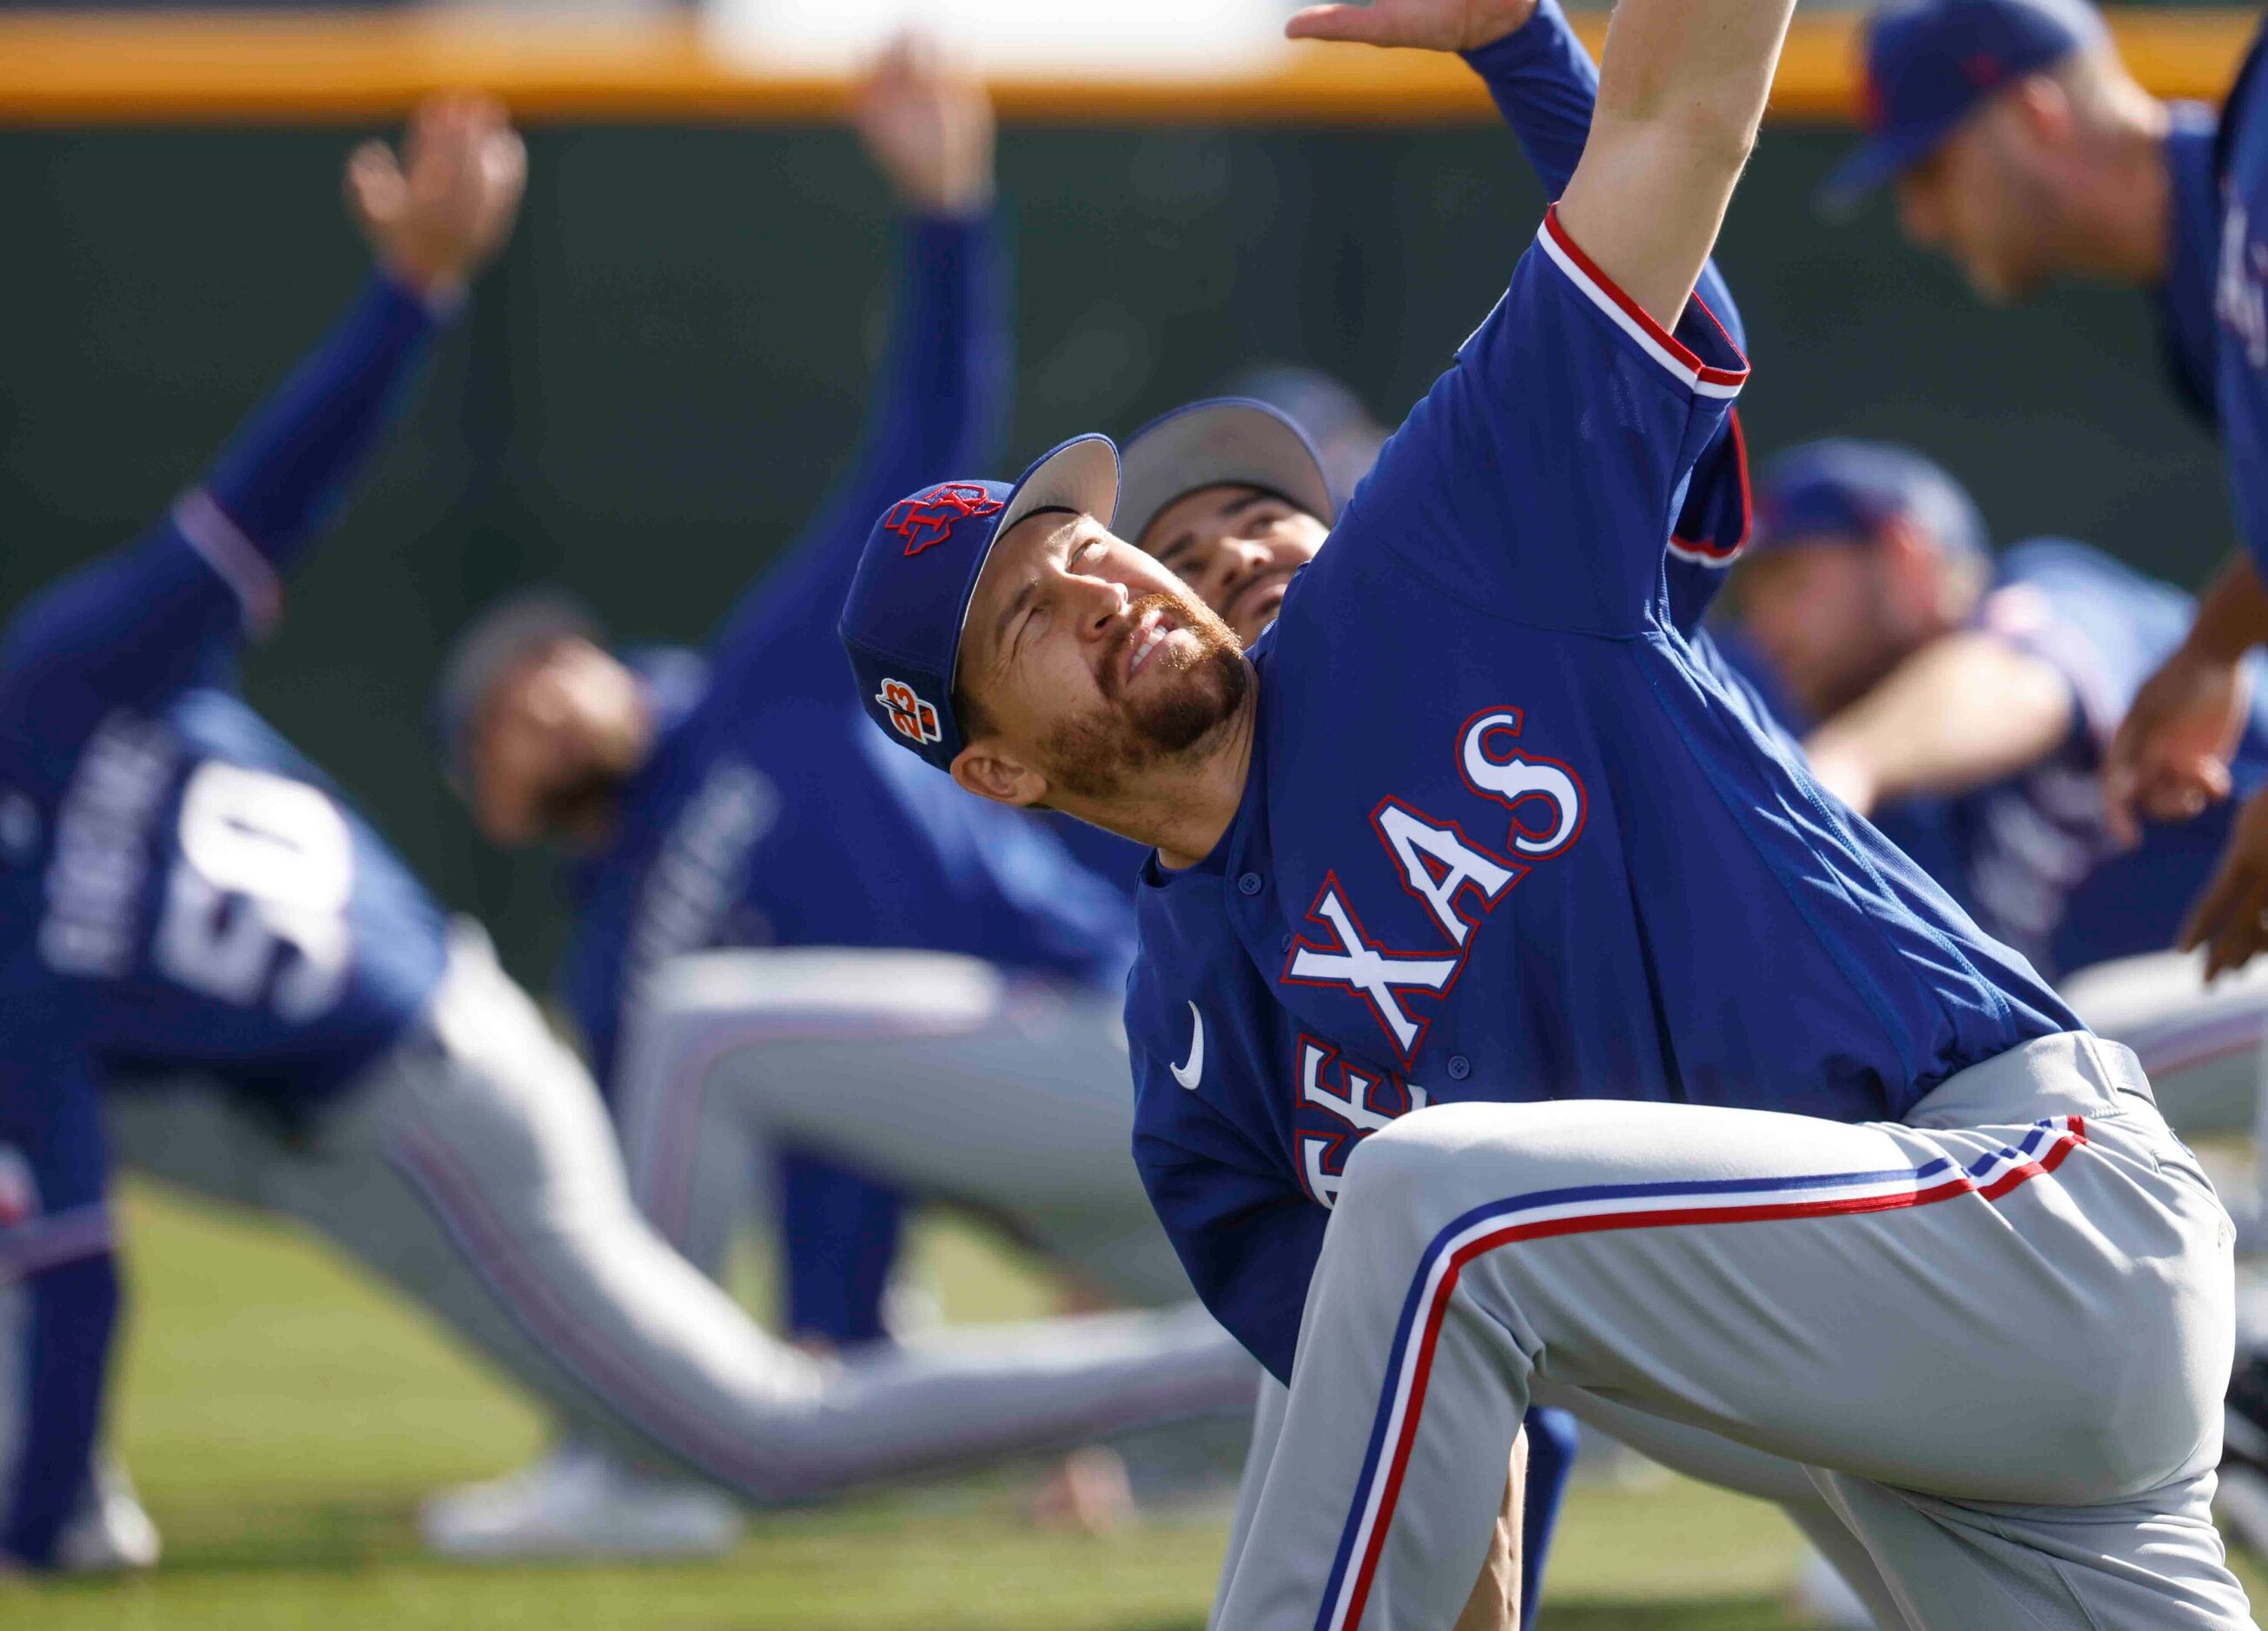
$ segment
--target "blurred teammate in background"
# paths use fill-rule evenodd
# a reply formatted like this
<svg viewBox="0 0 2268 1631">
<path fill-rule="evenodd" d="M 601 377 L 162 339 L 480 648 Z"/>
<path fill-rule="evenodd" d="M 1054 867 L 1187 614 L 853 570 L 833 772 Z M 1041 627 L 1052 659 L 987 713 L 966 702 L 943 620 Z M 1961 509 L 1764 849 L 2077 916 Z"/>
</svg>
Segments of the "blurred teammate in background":
<svg viewBox="0 0 2268 1631">
<path fill-rule="evenodd" d="M 1119 1005 L 1133 938 L 1128 887 L 1081 863 L 1046 822 L 975 799 L 888 749 L 844 694 L 834 624 L 872 516 L 893 497 L 980 458 L 1002 421 L 1010 384 L 1009 342 L 994 206 L 993 122 L 985 91 L 917 42 L 896 48 L 863 93 L 857 122 L 907 214 L 893 330 L 853 467 L 799 540 L 747 591 L 704 651 L 610 652 L 594 620 L 557 598 L 511 600 L 468 631 L 442 680 L 438 709 L 455 778 L 485 835 L 504 845 L 547 841 L 568 856 L 563 879 L 577 917 L 561 987 L 615 1109 L 636 1199 L 661 1234 L 713 1276 L 779 1150 L 832 1158 L 864 1178 L 970 1207 L 1107 1298 L 1156 1307 L 1192 1295 L 1130 1164 L 1131 1100 Z M 458 1554 L 710 1550 L 730 1539 L 732 1517 L 572 1444 L 519 1474 L 430 1504 L 428 1539 Z M 857 1180 L 829 1182 L 853 1215 L 789 1206 L 781 1234 L 794 1282 L 822 1280 L 828 1254 L 858 1283 L 830 1300 L 872 1306 L 880 1240 L 859 1231 Z M 1065 1488 L 1079 1521 L 1107 1522 L 1114 1490 Z M 1130 876 L 1139 856 L 1112 840 L 1095 857 Z M 931 518 L 906 515 L 905 548 L 922 548 Z"/>
<path fill-rule="evenodd" d="M 1831 440 L 1794 448 L 1773 462 L 1759 497 L 1757 533 L 1738 578 L 1740 624 L 1791 694 L 1814 775 L 1871 818 L 1922 799 L 1929 812 L 1889 827 L 1995 937 L 2023 952 L 2098 1032 L 2135 1047 L 2174 1125 L 2191 1130 L 2250 1130 L 2268 1016 L 2268 974 L 2205 987 L 2193 959 L 2169 950 L 2227 841 L 2233 811 L 2224 803 L 2186 820 L 2148 823 L 2138 846 L 2121 845 L 2110 830 L 2099 780 L 2103 754 L 2142 683 L 2188 630 L 2195 602 L 2071 540 L 2029 540 L 1995 556 L 1981 516 L 1967 493 L 1941 468 L 1908 449 Z M 2251 699 L 2230 764 L 2239 792 L 2268 783 L 2268 700 L 2253 662 Z"/>
<path fill-rule="evenodd" d="M 2244 551 L 2224 568 L 2203 597 L 2185 636 L 2135 694 L 2103 756 L 2104 804 L 2112 832 L 2135 842 L 2146 819 L 2183 819 L 2235 792 L 2234 760 L 2253 707 L 2250 651 L 2268 640 L 2268 244 L 2256 224 L 2268 212 L 2268 83 L 2257 39 L 2220 113 L 2152 99 L 2121 65 L 2100 16 L 2076 0 L 1935 0 L 1877 11 L 1867 28 L 1867 68 L 1876 131 L 1829 184 L 1828 202 L 1847 204 L 1874 184 L 1896 178 L 1902 224 L 1916 242 L 1943 246 L 1986 298 L 2017 298 L 2055 275 L 2079 274 L 2127 283 L 2151 294 L 2169 371 L 2181 400 L 2220 433 Z M 2268 942 L 2268 793 L 2254 791 L 2234 819 L 2222 860 L 2180 926 L 2177 944 L 2199 951 L 2207 979 L 2246 966 Z M 2253 1356 L 2233 1387 L 2220 1503 L 2223 1515 L 2256 1551 L 2268 1550 L 2268 1357 Z"/>
<path fill-rule="evenodd" d="M 2135 847 L 2118 844 L 2110 829 L 2099 777 L 2103 753 L 2144 679 L 2183 637 L 2195 607 L 2189 597 L 2070 540 L 2029 540 L 1997 555 L 1971 497 L 1939 466 L 1908 450 L 1870 443 L 1828 440 L 1792 449 L 1773 461 L 1759 490 L 1757 530 L 1735 581 L 1740 626 L 1787 696 L 1786 723 L 1800 731 L 1814 775 L 1908 850 L 1996 937 L 2022 951 L 2097 1032 L 2135 1048 L 2170 1123 L 2187 1135 L 2255 1130 L 2268 1019 L 2268 969 L 2205 986 L 2194 957 L 2169 949 L 2222 850 L 2234 810 L 2224 802 L 2188 820 L 2148 823 Z M 2254 660 L 2250 707 L 2230 767 L 2240 794 L 2268 783 L 2268 698 Z M 2248 1539 L 2253 1474 L 2241 1460 L 2222 1466 L 2221 1511 Z M 2261 1185 L 2232 1200 L 2242 1249 L 2258 1250 Z M 1854 1604 L 1836 1613 L 1831 1583 L 1808 1573 L 1805 1594 L 1838 1625 L 1867 1625 Z"/>
<path fill-rule="evenodd" d="M 1200 1314 L 1010 1327 L 937 1354 L 825 1366 L 770 1339 L 637 1218 L 592 1083 L 468 925 L 455 928 L 337 790 L 246 706 L 234 685 L 239 647 L 277 621 L 284 583 L 376 449 L 432 336 L 508 235 L 524 182 L 524 150 L 492 102 L 462 96 L 429 103 L 413 121 L 401 165 L 381 143 L 357 150 L 348 168 L 348 196 L 379 261 L 365 292 L 211 468 L 137 544 L 67 577 L 20 610 L 0 639 L 0 1268 L 24 1284 L 23 1408 L 11 1414 L 0 1557 L 40 1569 L 67 1561 L 61 1536 L 86 1492 L 119 1296 L 107 1178 L 114 1158 L 208 1196 L 298 1218 L 397 1285 L 622 1456 L 711 1479 L 753 1500 L 801 1499 L 857 1481 L 1238 1404 L 1250 1396 L 1250 1363 Z"/>
</svg>

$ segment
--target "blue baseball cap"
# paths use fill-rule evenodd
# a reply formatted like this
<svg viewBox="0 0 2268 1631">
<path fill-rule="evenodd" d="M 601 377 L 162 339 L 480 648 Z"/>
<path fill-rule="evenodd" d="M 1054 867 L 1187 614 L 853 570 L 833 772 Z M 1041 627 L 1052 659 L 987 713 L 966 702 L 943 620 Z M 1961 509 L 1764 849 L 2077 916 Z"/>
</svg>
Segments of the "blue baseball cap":
<svg viewBox="0 0 2268 1631">
<path fill-rule="evenodd" d="M 1116 510 L 1119 483 L 1118 455 L 1108 437 L 1097 434 L 1074 437 L 1042 457 L 1013 485 L 992 481 L 951 481 L 925 488 L 892 505 L 877 520 L 862 554 L 839 626 L 865 709 L 888 737 L 943 770 L 966 744 L 952 699 L 967 610 L 996 539 L 1034 514 L 1052 510 L 1091 515 L 1108 525 Z"/>
<path fill-rule="evenodd" d="M 1846 213 L 1875 187 L 1927 157 L 1980 102 L 2017 79 L 2052 65 L 2076 51 L 2107 42 L 2110 34 L 2102 15 L 2086 0 L 1901 0 L 1872 11 L 1865 26 L 1865 119 L 1869 138 L 1831 173 L 1816 195 L 1817 206 L 1830 213 Z"/>
<path fill-rule="evenodd" d="M 1834 536 L 1871 542 L 1892 519 L 1908 519 L 1924 531 L 1948 557 L 1985 557 L 1991 543 L 1981 513 L 1964 488 L 1940 466 L 1908 448 L 1876 442 L 1837 437 L 1804 444 L 1783 452 L 1766 467 L 1758 492 L 1756 526 L 1747 552 L 1752 555 L 1770 552 L 1799 539 Z"/>
</svg>

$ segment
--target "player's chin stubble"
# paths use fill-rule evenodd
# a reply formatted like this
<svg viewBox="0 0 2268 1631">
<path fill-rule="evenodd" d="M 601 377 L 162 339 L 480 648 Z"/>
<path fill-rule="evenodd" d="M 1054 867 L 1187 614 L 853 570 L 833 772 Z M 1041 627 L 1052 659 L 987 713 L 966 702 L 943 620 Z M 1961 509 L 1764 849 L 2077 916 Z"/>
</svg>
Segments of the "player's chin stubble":
<svg viewBox="0 0 2268 1631">
<path fill-rule="evenodd" d="M 1233 631 L 1202 603 L 1161 592 L 1136 604 L 1138 614 L 1151 602 L 1172 609 L 1197 642 L 1197 650 L 1186 657 L 1162 649 L 1152 662 L 1171 662 L 1173 684 L 1152 687 L 1148 694 L 1130 702 L 1124 700 L 1055 727 L 1042 745 L 1049 779 L 1066 791 L 1088 799 L 1109 798 L 1134 777 L 1170 758 L 1188 753 L 1242 708 L 1254 678 Z"/>
</svg>

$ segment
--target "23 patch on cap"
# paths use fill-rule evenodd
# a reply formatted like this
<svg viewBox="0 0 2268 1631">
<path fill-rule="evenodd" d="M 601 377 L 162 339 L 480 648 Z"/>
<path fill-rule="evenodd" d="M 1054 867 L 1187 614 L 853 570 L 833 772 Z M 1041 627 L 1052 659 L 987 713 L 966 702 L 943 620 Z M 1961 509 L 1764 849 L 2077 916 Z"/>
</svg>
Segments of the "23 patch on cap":
<svg viewBox="0 0 2268 1631">
<path fill-rule="evenodd" d="M 916 745 L 939 741 L 943 738 L 935 706 L 919 697 L 910 686 L 895 679 L 884 680 L 875 699 L 887 712 L 891 727 Z"/>
</svg>

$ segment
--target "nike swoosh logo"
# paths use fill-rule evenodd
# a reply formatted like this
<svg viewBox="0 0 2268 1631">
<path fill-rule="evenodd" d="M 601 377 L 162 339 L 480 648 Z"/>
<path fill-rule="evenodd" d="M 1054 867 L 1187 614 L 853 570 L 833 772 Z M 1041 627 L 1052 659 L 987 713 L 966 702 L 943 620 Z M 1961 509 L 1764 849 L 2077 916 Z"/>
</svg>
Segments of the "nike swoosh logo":
<svg viewBox="0 0 2268 1631">
<path fill-rule="evenodd" d="M 1173 1076 L 1184 1090 L 1194 1091 L 1198 1087 L 1203 1073 L 1204 1042 L 1204 1031 L 1202 1015 L 1195 1003 L 1191 1001 L 1189 1005 L 1193 1023 L 1193 1036 L 1189 1059 L 1185 1064 L 1169 1066 Z"/>
</svg>

